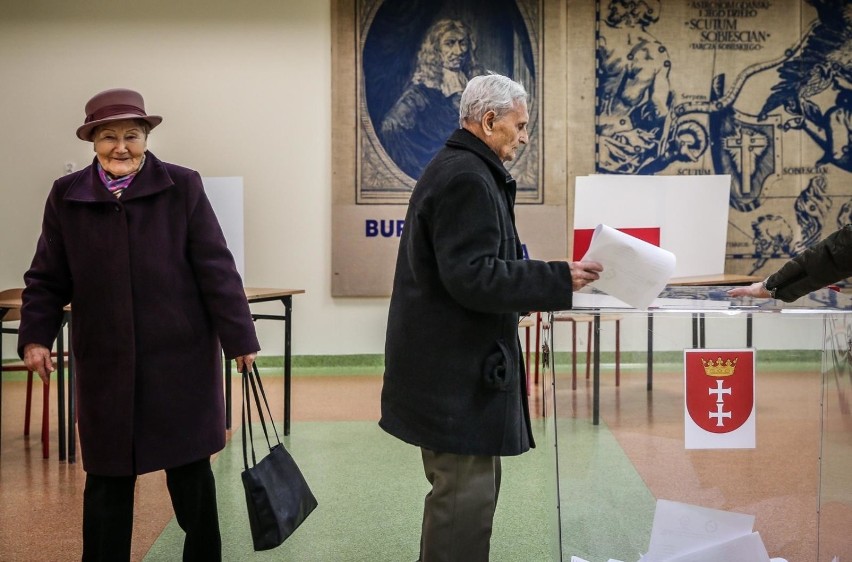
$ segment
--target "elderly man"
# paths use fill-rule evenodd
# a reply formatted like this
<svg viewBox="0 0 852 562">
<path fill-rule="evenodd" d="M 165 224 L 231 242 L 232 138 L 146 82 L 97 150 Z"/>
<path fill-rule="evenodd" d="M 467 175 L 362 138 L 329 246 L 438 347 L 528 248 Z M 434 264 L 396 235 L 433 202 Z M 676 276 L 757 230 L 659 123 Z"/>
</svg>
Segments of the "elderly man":
<svg viewBox="0 0 852 562">
<path fill-rule="evenodd" d="M 460 101 L 460 126 L 428 165 L 412 193 L 400 245 L 387 328 L 386 357 L 380 426 L 395 437 L 421 448 L 425 475 L 433 487 L 425 499 L 420 552 L 421 561 L 487 561 L 493 520 L 500 484 L 500 456 L 521 454 L 534 446 L 517 330 L 519 311 L 566 309 L 572 306 L 572 292 L 597 279 L 603 266 L 595 262 L 548 262 L 524 259 L 514 220 L 515 182 L 502 164 L 514 158 L 520 144 L 528 142 L 526 92 L 521 85 L 501 75 L 489 74 L 470 79 Z"/>
</svg>

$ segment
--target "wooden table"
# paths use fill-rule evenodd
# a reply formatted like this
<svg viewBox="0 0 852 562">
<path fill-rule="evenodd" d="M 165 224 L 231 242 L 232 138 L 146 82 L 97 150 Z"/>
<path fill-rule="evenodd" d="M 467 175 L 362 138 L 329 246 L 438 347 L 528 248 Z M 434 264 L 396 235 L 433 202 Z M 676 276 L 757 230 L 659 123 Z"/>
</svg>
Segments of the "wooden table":
<svg viewBox="0 0 852 562">
<path fill-rule="evenodd" d="M 720 274 L 718 275 L 679 277 L 670 279 L 668 286 L 725 286 L 748 285 L 765 279 L 759 276 L 739 274 Z"/>
<path fill-rule="evenodd" d="M 291 389 L 292 385 L 291 364 L 291 335 L 292 313 L 292 296 L 306 292 L 302 289 L 251 288 L 246 286 L 245 291 L 249 304 L 278 301 L 283 304 L 285 311 L 284 315 L 251 314 L 254 320 L 275 320 L 284 322 L 284 355 L 283 359 L 284 377 L 284 435 L 289 435 L 290 431 L 291 409 Z M 231 361 L 225 361 L 226 429 L 230 429 L 232 424 L 231 374 Z"/>
</svg>

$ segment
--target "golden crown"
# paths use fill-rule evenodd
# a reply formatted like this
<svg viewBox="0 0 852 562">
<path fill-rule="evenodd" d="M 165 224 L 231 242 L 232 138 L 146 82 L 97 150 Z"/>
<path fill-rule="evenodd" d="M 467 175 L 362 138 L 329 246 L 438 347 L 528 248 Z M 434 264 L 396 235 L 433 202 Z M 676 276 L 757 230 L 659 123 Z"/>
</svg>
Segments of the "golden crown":
<svg viewBox="0 0 852 562">
<path fill-rule="evenodd" d="M 701 359 L 706 375 L 714 377 L 721 377 L 733 375 L 735 370 L 738 358 L 724 360 L 720 357 L 713 361 L 712 359 L 708 361 Z"/>
</svg>

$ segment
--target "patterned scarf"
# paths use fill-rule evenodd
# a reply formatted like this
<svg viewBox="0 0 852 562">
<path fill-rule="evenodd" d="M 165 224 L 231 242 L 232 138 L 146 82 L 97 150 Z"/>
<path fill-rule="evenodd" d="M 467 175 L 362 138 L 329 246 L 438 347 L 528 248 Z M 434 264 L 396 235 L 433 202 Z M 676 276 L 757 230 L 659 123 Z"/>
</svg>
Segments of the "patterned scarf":
<svg viewBox="0 0 852 562">
<path fill-rule="evenodd" d="M 113 178 L 104 170 L 99 161 L 97 167 L 99 176 L 101 180 L 106 187 L 116 198 L 120 198 L 124 191 L 130 184 L 135 177 L 142 168 L 145 161 L 145 156 L 143 155 L 139 168 L 134 172 L 117 178 Z"/>
</svg>

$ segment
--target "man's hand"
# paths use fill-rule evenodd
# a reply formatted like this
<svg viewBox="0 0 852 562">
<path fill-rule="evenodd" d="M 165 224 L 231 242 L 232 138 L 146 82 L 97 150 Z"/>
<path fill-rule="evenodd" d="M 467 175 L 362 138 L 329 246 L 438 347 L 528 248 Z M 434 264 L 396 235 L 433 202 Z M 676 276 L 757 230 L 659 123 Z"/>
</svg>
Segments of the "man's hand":
<svg viewBox="0 0 852 562">
<path fill-rule="evenodd" d="M 599 278 L 600 274 L 603 270 L 603 266 L 599 262 L 591 261 L 580 261 L 576 262 L 569 262 L 569 266 L 572 279 L 573 290 L 577 291 Z"/>
<path fill-rule="evenodd" d="M 51 350 L 40 344 L 31 343 L 24 346 L 24 362 L 28 370 L 38 373 L 43 382 L 49 383 L 51 373 L 55 370 L 51 355 Z"/>
</svg>

